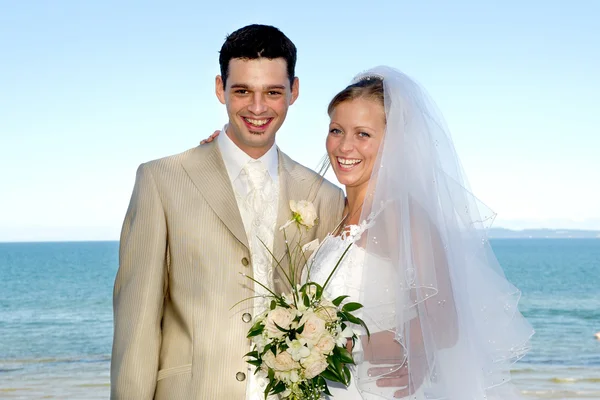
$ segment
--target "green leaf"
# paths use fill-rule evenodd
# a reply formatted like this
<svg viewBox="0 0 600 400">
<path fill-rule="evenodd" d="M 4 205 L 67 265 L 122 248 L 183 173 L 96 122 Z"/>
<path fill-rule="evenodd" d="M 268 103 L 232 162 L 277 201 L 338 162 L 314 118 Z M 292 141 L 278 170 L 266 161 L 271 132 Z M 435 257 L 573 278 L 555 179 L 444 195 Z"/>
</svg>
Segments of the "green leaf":
<svg viewBox="0 0 600 400">
<path fill-rule="evenodd" d="M 269 343 L 265 346 L 263 350 L 263 354 L 270 350 L 273 345 L 272 341 L 271 343 Z"/>
<path fill-rule="evenodd" d="M 320 375 L 315 378 L 315 382 L 317 386 L 322 387 L 323 387 L 323 393 L 329 396 L 332 396 L 331 391 L 330 393 L 327 383 L 327 381 Z"/>
<path fill-rule="evenodd" d="M 337 374 L 331 369 L 333 368 L 329 367 L 327 369 L 323 371 L 320 375 L 324 378 L 330 381 L 342 383 L 344 383 L 342 378 L 338 377 Z"/>
<path fill-rule="evenodd" d="M 296 327 L 296 331 L 298 334 L 302 334 L 305 324 L 302 324 L 302 325 L 297 328 Z"/>
<path fill-rule="evenodd" d="M 252 351 L 247 353 L 243 356 L 246 357 L 250 357 L 259 358 L 259 354 L 258 351 Z"/>
<path fill-rule="evenodd" d="M 357 310 L 363 307 L 362 304 L 354 302 L 349 302 L 342 307 L 342 311 L 345 312 L 352 312 Z"/>
<path fill-rule="evenodd" d="M 343 300 L 349 297 L 348 295 L 342 295 L 333 300 L 332 302 L 337 308 L 343 301 Z"/>
<path fill-rule="evenodd" d="M 262 360 L 247 360 L 246 362 L 257 367 L 260 367 L 262 364 Z"/>
<path fill-rule="evenodd" d="M 310 305 L 310 301 L 307 294 L 305 292 L 303 295 L 303 300 L 304 306 L 309 307 Z"/>
<path fill-rule="evenodd" d="M 348 321 L 355 324 L 360 324 L 360 319 L 356 317 L 351 314 L 346 312 L 341 312 L 342 316 Z"/>
<path fill-rule="evenodd" d="M 334 356 L 333 359 L 334 364 L 336 372 L 336 374 L 339 376 L 337 377 L 343 378 L 343 366 L 342 362 L 340 358 Z"/>
<path fill-rule="evenodd" d="M 262 322 L 257 322 L 249 331 L 247 335 L 247 338 L 250 338 L 261 334 L 264 330 L 264 325 L 262 325 Z"/>
<path fill-rule="evenodd" d="M 274 310 L 276 308 L 277 304 L 278 303 L 274 300 L 272 300 L 270 304 L 270 310 Z"/>
<path fill-rule="evenodd" d="M 315 284 L 316 288 L 316 299 L 319 300 L 321 299 L 322 295 L 324 290 L 322 286 L 318 284 Z"/>
<path fill-rule="evenodd" d="M 368 337 L 370 340 L 370 332 L 368 328 L 366 323 L 361 319 L 357 318 L 359 322 L 359 323 L 366 331 Z"/>
<path fill-rule="evenodd" d="M 286 390 L 286 386 L 285 386 L 284 382 L 279 381 L 273 388 L 272 394 L 277 394 L 282 392 Z"/>
<path fill-rule="evenodd" d="M 354 364 L 354 361 L 351 354 L 346 348 L 340 347 L 336 347 L 337 352 L 336 350 L 333 355 L 337 355 L 337 356 L 341 362 L 348 364 Z"/>
<path fill-rule="evenodd" d="M 265 389 L 264 392 L 265 396 L 265 400 L 267 400 L 269 393 L 270 392 L 274 382 L 272 381 L 271 380 Z"/>
<path fill-rule="evenodd" d="M 348 386 L 351 382 L 351 374 L 350 369 L 346 366 L 344 366 L 344 373 L 346 380 L 346 386 Z"/>
</svg>

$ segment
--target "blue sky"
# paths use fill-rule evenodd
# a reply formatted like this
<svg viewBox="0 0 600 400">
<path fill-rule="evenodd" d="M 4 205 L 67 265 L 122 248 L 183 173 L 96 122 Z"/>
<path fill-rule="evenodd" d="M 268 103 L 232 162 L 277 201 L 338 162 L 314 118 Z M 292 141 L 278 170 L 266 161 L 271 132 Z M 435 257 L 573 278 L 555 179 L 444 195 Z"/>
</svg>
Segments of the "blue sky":
<svg viewBox="0 0 600 400">
<path fill-rule="evenodd" d="M 598 120 L 600 81 L 600 26 L 600 2 L 591 1 L 390 1 L 208 2 L 190 1 L 150 2 L 14 1 L 0 0 L 0 241 L 117 239 L 132 189 L 137 166 L 144 161 L 187 150 L 227 121 L 224 109 L 214 96 L 214 78 L 218 71 L 218 52 L 226 34 L 249 23 L 264 23 L 279 26 L 297 45 L 299 52 L 300 95 L 278 135 L 278 145 L 293 158 L 314 169 L 323 155 L 328 121 L 325 109 L 330 98 L 358 72 L 383 63 L 400 69 L 417 79 L 431 94 L 446 118 L 474 193 L 499 214 L 496 227 L 600 228 L 600 124 Z"/>
</svg>

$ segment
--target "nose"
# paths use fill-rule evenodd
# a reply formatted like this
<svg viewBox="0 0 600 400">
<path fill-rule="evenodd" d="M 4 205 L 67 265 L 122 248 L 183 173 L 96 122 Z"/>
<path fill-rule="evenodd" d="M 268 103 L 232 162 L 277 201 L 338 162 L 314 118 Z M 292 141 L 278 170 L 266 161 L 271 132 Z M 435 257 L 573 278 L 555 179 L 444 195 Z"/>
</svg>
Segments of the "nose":
<svg viewBox="0 0 600 400">
<path fill-rule="evenodd" d="M 251 104 L 248 106 L 249 111 L 256 115 L 260 115 L 268 110 L 268 108 L 263 98 L 262 93 L 254 93 Z"/>
<path fill-rule="evenodd" d="M 353 150 L 354 146 L 353 139 L 352 135 L 349 135 L 346 134 L 342 135 L 341 140 L 339 146 L 339 150 L 343 153 L 349 153 Z"/>
</svg>

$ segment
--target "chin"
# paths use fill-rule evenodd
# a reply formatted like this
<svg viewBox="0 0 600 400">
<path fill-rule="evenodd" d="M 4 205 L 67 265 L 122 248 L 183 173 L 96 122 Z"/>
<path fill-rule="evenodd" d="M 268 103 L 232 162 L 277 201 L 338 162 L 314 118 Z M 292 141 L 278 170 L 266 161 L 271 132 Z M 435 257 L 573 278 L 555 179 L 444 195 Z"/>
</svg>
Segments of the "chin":
<svg viewBox="0 0 600 400">
<path fill-rule="evenodd" d="M 336 177 L 339 183 L 345 186 L 352 186 L 356 181 L 356 179 L 352 179 L 351 177 L 345 176 L 340 176 L 340 175 L 336 173 Z"/>
</svg>

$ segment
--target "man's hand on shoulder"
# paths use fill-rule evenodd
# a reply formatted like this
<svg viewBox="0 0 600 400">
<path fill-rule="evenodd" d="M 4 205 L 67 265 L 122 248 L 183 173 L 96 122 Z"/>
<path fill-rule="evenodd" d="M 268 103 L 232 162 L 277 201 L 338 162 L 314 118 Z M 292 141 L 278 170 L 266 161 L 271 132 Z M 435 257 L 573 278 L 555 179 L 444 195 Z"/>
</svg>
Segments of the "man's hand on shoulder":
<svg viewBox="0 0 600 400">
<path fill-rule="evenodd" d="M 208 143 L 210 143 L 216 139 L 220 133 L 220 130 L 216 130 L 214 133 L 207 138 L 202 140 L 200 143 L 202 145 Z"/>
</svg>

